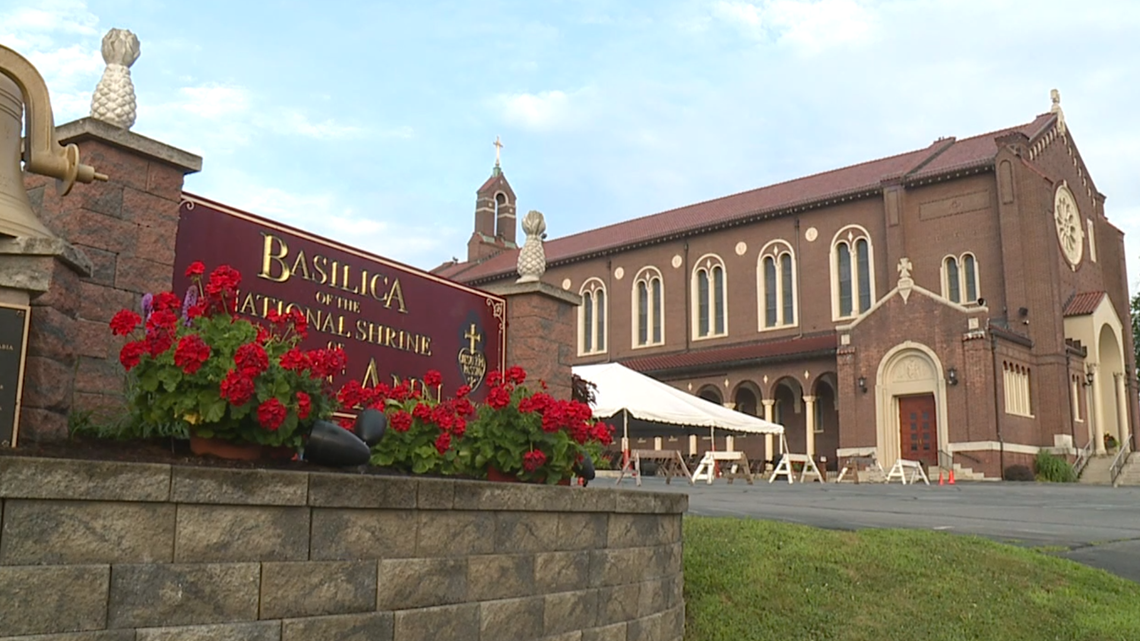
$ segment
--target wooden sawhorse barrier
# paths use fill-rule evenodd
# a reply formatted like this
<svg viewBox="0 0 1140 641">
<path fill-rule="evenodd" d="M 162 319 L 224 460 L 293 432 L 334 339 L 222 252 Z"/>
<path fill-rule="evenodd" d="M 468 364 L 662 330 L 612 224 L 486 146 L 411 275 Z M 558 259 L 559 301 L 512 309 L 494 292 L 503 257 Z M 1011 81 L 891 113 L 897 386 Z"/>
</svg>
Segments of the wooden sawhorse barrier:
<svg viewBox="0 0 1140 641">
<path fill-rule="evenodd" d="M 792 463 L 803 463 L 803 468 L 800 475 L 799 483 L 803 483 L 808 473 L 813 474 L 822 483 L 826 483 L 825 479 L 810 456 L 803 454 L 797 454 L 785 453 L 768 479 L 771 484 L 779 475 L 786 475 L 789 484 L 793 483 L 794 472 L 792 468 Z"/>
<path fill-rule="evenodd" d="M 664 472 L 666 483 L 671 485 L 671 478 L 675 476 L 686 479 L 689 483 L 693 485 L 693 478 L 680 452 L 676 450 L 632 450 L 628 458 L 622 467 L 615 485 L 620 483 L 627 472 L 634 473 L 637 486 L 641 486 L 641 459 L 659 461 L 658 474 Z"/>
<path fill-rule="evenodd" d="M 905 472 L 910 471 L 910 483 L 913 484 L 920 478 L 924 481 L 926 485 L 930 485 L 929 480 L 920 462 L 899 458 L 891 469 L 886 478 L 886 483 L 890 483 L 892 479 L 898 477 L 905 486 L 908 482 Z"/>
<path fill-rule="evenodd" d="M 860 484 L 859 475 L 859 465 L 866 466 L 867 471 L 873 471 L 877 469 L 879 473 L 885 477 L 886 473 L 879 463 L 876 457 L 872 456 L 853 456 L 843 458 L 843 466 L 840 473 L 835 482 L 838 483 L 842 481 L 850 471 L 854 484 Z"/>
<path fill-rule="evenodd" d="M 731 463 L 729 470 L 722 475 L 732 484 L 734 479 L 740 477 L 744 478 L 749 485 L 754 484 L 754 479 L 749 462 L 744 452 L 707 451 L 692 476 L 692 481 L 706 480 L 708 484 L 712 484 L 716 474 L 717 462 Z"/>
</svg>

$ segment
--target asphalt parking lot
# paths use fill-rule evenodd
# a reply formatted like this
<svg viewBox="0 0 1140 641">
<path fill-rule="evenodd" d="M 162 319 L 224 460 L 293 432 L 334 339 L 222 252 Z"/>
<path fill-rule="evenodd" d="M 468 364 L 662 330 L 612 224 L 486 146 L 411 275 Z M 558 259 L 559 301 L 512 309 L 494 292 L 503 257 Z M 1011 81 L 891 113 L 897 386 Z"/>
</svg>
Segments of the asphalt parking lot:
<svg viewBox="0 0 1140 641">
<path fill-rule="evenodd" d="M 788 484 L 782 479 L 770 484 L 765 480 L 757 480 L 753 486 L 739 480 L 730 485 L 720 478 L 711 485 L 701 482 L 691 486 L 675 479 L 670 486 L 658 477 L 645 477 L 641 490 L 689 493 L 689 514 L 771 519 L 834 529 L 889 528 L 918 528 L 977 535 L 1019 545 L 1056 548 L 1061 556 L 1140 582 L 1140 489 L 1068 484 L 1008 483 L 958 483 L 954 485 L 848 484 Z M 597 486 L 614 486 L 614 478 L 598 478 Z M 627 478 L 620 483 L 622 488 L 636 489 L 635 481 Z"/>
</svg>

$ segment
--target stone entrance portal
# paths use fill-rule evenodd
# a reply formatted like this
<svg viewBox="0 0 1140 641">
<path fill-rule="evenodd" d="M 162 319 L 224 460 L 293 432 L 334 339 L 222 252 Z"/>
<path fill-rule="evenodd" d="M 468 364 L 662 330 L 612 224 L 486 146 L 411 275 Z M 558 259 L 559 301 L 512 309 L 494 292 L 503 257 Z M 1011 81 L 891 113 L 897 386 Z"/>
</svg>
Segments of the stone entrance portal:
<svg viewBox="0 0 1140 641">
<path fill-rule="evenodd" d="M 887 353 L 880 362 L 876 383 L 877 451 L 880 464 L 887 470 L 900 458 L 922 461 L 935 468 L 939 462 L 939 451 L 948 451 L 948 437 L 945 430 L 938 427 L 946 425 L 945 381 L 941 362 L 931 349 L 919 343 L 908 341 L 898 345 Z"/>
</svg>

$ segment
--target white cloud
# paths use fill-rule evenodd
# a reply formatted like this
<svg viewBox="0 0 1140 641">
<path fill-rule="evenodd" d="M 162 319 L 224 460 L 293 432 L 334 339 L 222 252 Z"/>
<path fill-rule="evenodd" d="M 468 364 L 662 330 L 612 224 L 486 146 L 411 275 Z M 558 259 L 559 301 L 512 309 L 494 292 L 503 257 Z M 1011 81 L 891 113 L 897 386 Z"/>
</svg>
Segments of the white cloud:
<svg viewBox="0 0 1140 641">
<path fill-rule="evenodd" d="M 98 17 L 87 9 L 86 3 L 81 0 L 42 0 L 33 6 L 17 7 L 0 11 L 0 41 L 24 57 L 36 67 L 48 86 L 55 122 L 60 123 L 85 115 L 89 112 L 91 95 L 104 67 L 100 52 L 101 42 L 98 36 Z"/>
<path fill-rule="evenodd" d="M 85 0 L 41 0 L 36 7 L 18 7 L 0 13 L 0 24 L 5 25 L 5 31 L 0 32 L 0 36 L 17 44 L 36 46 L 51 42 L 54 38 L 49 34 L 84 35 L 92 35 L 97 33 L 98 17 L 87 9 Z"/>
<path fill-rule="evenodd" d="M 548 131 L 571 128 L 588 119 L 588 112 L 592 111 L 596 91 L 588 87 L 570 93 L 560 90 L 550 90 L 533 93 L 500 94 L 493 101 L 493 107 L 501 111 L 503 119 L 510 124 L 535 131 Z"/>
<path fill-rule="evenodd" d="M 440 217 L 431 215 L 409 216 L 400 213 L 407 208 L 395 197 L 349 190 L 323 190 L 318 183 L 291 184 L 284 188 L 268 185 L 263 177 L 241 169 L 232 169 L 224 173 L 193 175 L 194 186 L 188 190 L 251 213 L 302 229 L 310 233 L 411 265 L 438 265 L 434 256 L 461 248 L 464 240 L 457 231 L 440 222 Z"/>
<path fill-rule="evenodd" d="M 289 110 L 277 116 L 270 116 L 266 120 L 274 132 L 284 134 L 293 134 L 320 139 L 356 137 L 363 133 L 364 129 L 357 126 L 341 124 L 331 119 L 317 122 L 296 110 Z"/>
<path fill-rule="evenodd" d="M 713 16 L 736 25 L 750 35 L 761 40 L 772 40 L 779 44 L 785 44 L 804 53 L 817 54 L 832 46 L 865 43 L 871 39 L 875 26 L 874 18 L 868 9 L 857 0 L 763 0 L 759 2 L 748 2 L 740 0 L 720 0 L 713 5 Z"/>
<path fill-rule="evenodd" d="M 268 111 L 263 118 L 258 119 L 257 124 L 263 125 L 272 132 L 281 135 L 295 135 L 322 140 L 357 139 L 373 136 L 383 138 L 411 139 L 415 134 L 411 126 L 402 126 L 385 129 L 375 129 L 358 125 L 344 124 L 334 119 L 317 120 L 297 109 L 287 109 L 282 111 Z"/>
<path fill-rule="evenodd" d="M 166 108 L 172 108 L 186 112 L 208 120 L 229 120 L 238 115 L 250 113 L 250 95 L 248 90 L 239 86 L 211 83 L 207 85 L 183 87 L 179 89 L 180 101 L 167 105 Z"/>
</svg>

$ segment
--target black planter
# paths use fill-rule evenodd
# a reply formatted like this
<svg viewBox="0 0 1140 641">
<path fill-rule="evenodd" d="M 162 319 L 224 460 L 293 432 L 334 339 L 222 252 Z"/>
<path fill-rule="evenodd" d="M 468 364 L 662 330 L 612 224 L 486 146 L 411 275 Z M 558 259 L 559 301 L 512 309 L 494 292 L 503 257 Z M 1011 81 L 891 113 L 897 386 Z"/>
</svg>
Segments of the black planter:
<svg viewBox="0 0 1140 641">
<path fill-rule="evenodd" d="M 352 432 L 328 421 L 317 421 L 313 427 L 304 452 L 305 459 L 315 464 L 333 467 L 344 467 L 364 465 L 369 461 L 371 453 L 369 446 Z"/>
<path fill-rule="evenodd" d="M 369 447 L 376 445 L 382 438 L 387 428 L 388 422 L 386 414 L 379 410 L 372 408 L 368 408 L 361 412 L 357 417 L 354 424 L 353 430 L 356 436 L 366 443 Z"/>
</svg>

